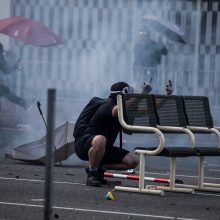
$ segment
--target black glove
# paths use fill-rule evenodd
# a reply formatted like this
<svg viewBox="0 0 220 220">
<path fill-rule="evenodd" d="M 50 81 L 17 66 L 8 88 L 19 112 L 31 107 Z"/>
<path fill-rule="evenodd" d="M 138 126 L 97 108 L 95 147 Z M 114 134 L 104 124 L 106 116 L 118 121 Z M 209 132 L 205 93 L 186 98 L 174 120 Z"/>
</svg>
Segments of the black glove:
<svg viewBox="0 0 220 220">
<path fill-rule="evenodd" d="M 169 80 L 169 84 L 165 86 L 167 87 L 165 88 L 166 92 L 166 95 L 172 95 L 173 91 L 173 87 L 171 81 L 172 80 Z"/>
</svg>

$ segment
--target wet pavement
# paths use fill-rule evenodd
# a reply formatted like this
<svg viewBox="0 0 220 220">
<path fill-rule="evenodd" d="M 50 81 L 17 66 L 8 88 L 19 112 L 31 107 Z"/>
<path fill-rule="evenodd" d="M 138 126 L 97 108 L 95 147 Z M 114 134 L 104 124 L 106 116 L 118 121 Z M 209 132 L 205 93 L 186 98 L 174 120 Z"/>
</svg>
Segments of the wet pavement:
<svg viewBox="0 0 220 220">
<path fill-rule="evenodd" d="M 164 196 L 123 192 L 116 191 L 111 187 L 104 186 L 100 187 L 90 187 L 85 184 L 86 178 L 84 169 L 88 164 L 79 160 L 74 155 L 66 161 L 61 164 L 56 164 L 54 168 L 53 185 L 54 190 L 53 197 L 53 219 L 103 219 L 186 219 L 193 219 L 216 220 L 220 219 L 220 193 L 206 192 L 197 192 L 193 194 L 176 193 L 166 192 Z M 45 167 L 12 160 L 4 158 L 4 149 L 0 155 L 0 219 L 37 219 L 35 220 L 43 219 L 44 209 L 44 193 Z M 182 180 L 186 183 L 195 183 L 198 161 L 197 159 L 189 158 L 179 159 L 177 162 L 177 178 Z M 168 178 L 169 162 L 167 158 L 157 157 L 149 157 L 146 161 L 147 171 L 146 176 Z M 214 157 L 206 160 L 206 181 L 210 181 L 220 183 L 220 163 L 219 158 Z M 133 180 L 122 179 L 122 186 L 133 186 L 139 183 Z M 105 195 L 110 191 L 113 195 L 115 200 L 106 200 Z M 145 184 L 155 184 L 150 181 Z M 109 182 L 114 179 L 108 178 Z"/>
</svg>

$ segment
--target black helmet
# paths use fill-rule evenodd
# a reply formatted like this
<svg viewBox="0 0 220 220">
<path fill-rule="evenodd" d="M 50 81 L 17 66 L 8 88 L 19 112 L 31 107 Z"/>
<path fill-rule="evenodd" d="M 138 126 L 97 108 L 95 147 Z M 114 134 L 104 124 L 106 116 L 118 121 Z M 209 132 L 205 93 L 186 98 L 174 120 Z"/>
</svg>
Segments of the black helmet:
<svg viewBox="0 0 220 220">
<path fill-rule="evenodd" d="M 127 83 L 123 82 L 118 82 L 114 84 L 111 87 L 111 93 L 109 97 L 110 99 L 111 97 L 116 104 L 116 99 L 118 94 L 123 93 L 132 93 L 134 92 L 133 88 L 128 85 Z"/>
<path fill-rule="evenodd" d="M 114 84 L 111 86 L 111 92 L 115 93 L 116 92 L 122 91 L 124 88 L 129 86 L 127 83 L 123 82 L 118 82 Z"/>
</svg>

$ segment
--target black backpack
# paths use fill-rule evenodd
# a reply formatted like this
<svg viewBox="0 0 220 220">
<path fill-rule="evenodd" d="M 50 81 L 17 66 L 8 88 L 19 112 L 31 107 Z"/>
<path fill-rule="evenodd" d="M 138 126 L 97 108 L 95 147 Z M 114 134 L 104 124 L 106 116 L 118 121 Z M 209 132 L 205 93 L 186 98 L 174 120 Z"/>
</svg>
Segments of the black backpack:
<svg viewBox="0 0 220 220">
<path fill-rule="evenodd" d="M 100 106 L 102 104 L 109 102 L 110 99 L 104 99 L 97 97 L 93 97 L 89 102 L 84 108 L 82 112 L 80 114 L 75 124 L 74 131 L 73 135 L 75 138 L 83 136 L 90 120 L 96 111 Z"/>
</svg>

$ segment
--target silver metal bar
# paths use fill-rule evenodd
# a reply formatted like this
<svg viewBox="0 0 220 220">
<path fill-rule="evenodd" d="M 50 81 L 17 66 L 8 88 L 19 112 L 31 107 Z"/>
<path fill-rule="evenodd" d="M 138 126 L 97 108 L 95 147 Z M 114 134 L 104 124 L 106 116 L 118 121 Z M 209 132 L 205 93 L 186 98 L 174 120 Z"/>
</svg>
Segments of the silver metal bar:
<svg viewBox="0 0 220 220">
<path fill-rule="evenodd" d="M 191 130 L 193 132 L 200 132 L 209 133 L 213 133 L 217 136 L 218 140 L 218 144 L 217 146 L 219 149 L 220 145 L 220 131 L 218 129 L 214 128 L 203 127 L 187 126 L 187 128 Z"/>
<path fill-rule="evenodd" d="M 163 149 L 165 145 L 165 138 L 163 134 L 158 128 L 147 126 L 137 126 L 129 125 L 124 121 L 123 112 L 122 96 L 120 95 L 118 95 L 117 98 L 117 104 L 119 108 L 118 109 L 118 115 L 119 121 L 122 127 L 126 129 L 131 131 L 135 131 L 147 133 L 156 133 L 159 139 L 159 145 L 154 149 L 156 150 L 136 150 L 135 152 L 139 153 L 143 153 L 147 155 L 156 155 L 160 153 Z"/>
<path fill-rule="evenodd" d="M 183 127 L 166 126 L 164 126 L 156 125 L 158 126 L 156 127 L 162 131 L 180 132 L 185 133 L 189 136 L 189 143 L 190 141 L 189 147 L 190 147 L 194 148 L 195 146 L 195 136 L 191 130 L 187 128 Z"/>
<path fill-rule="evenodd" d="M 47 144 L 46 155 L 46 159 L 45 188 L 45 195 L 44 214 L 44 220 L 52 220 L 53 215 L 53 211 L 52 207 L 53 203 L 53 168 L 54 160 L 53 156 L 54 136 L 53 132 L 54 130 L 55 108 L 56 89 L 55 91 L 55 89 L 48 89 L 48 97 L 47 116 Z"/>
<path fill-rule="evenodd" d="M 139 175 L 139 188 L 140 190 L 144 189 L 144 182 L 145 168 L 145 158 L 144 154 L 140 154 L 140 163 L 139 168 L 140 166 Z"/>
</svg>

